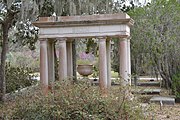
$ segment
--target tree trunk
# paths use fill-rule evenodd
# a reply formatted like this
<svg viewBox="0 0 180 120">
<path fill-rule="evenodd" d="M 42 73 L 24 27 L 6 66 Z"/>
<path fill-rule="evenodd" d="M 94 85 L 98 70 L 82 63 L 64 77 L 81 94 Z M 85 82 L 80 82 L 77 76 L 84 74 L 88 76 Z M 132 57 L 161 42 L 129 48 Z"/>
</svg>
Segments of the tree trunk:
<svg viewBox="0 0 180 120">
<path fill-rule="evenodd" d="M 0 101 L 4 101 L 5 89 L 5 66 L 6 62 L 5 64 L 7 50 L 8 48 L 8 35 L 9 23 L 6 23 L 2 24 L 3 39 L 2 48 L 1 57 L 0 72 Z"/>
</svg>

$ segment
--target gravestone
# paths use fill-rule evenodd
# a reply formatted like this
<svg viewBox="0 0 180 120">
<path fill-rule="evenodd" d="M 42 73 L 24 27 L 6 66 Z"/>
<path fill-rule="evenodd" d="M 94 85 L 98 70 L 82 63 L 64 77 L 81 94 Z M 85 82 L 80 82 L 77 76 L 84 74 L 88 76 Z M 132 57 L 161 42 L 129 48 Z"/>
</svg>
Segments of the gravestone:
<svg viewBox="0 0 180 120">
<path fill-rule="evenodd" d="M 175 98 L 169 97 L 157 96 L 155 96 L 151 98 L 150 101 L 151 102 L 158 103 L 162 104 L 161 103 L 163 104 L 170 105 L 175 105 Z"/>
</svg>

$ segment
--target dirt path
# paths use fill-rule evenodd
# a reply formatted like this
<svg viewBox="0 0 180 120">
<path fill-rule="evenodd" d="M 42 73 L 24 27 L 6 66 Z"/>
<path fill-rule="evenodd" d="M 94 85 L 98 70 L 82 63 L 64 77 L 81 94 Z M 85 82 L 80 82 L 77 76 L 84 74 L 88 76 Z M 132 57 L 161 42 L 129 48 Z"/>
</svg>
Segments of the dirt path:
<svg viewBox="0 0 180 120">
<path fill-rule="evenodd" d="M 152 120 L 180 120 L 180 104 L 175 103 L 177 104 L 173 106 L 165 105 L 161 107 L 163 108 L 160 108 L 160 105 L 159 105 L 155 104 L 157 105 L 152 105 L 152 110 L 153 108 L 152 113 L 154 117 L 154 119 Z"/>
</svg>

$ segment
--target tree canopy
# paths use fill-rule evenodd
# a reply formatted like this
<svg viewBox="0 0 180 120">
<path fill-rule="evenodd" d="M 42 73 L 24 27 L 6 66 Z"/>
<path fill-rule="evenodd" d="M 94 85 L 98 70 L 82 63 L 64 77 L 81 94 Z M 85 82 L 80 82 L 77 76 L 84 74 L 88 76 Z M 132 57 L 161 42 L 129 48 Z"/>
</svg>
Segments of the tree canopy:
<svg viewBox="0 0 180 120">
<path fill-rule="evenodd" d="M 175 0 L 165 1 L 167 0 L 161 0 L 157 1 L 154 1 L 149 5 L 145 7 L 140 7 L 133 10 L 129 12 L 130 16 L 135 20 L 135 24 L 132 30 L 131 36 L 132 36 L 131 40 L 132 44 L 131 43 L 132 53 L 132 63 L 134 69 L 133 71 L 137 73 L 143 68 L 143 66 L 153 66 L 154 70 L 158 71 L 158 72 L 164 80 L 165 81 L 165 85 L 167 88 L 171 87 L 172 81 L 172 76 L 178 72 L 180 71 L 180 58 L 179 54 L 180 48 L 180 41 L 179 43 L 180 35 L 179 31 L 180 29 L 180 4 Z M 148 67 L 144 68 L 148 69 Z"/>
</svg>

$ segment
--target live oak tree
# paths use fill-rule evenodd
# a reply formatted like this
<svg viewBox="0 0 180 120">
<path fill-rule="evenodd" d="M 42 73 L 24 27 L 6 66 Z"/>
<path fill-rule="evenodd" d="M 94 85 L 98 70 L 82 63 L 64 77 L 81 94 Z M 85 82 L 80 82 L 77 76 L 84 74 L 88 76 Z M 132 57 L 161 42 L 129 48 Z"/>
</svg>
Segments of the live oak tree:
<svg viewBox="0 0 180 120">
<path fill-rule="evenodd" d="M 31 20 L 37 15 L 35 3 L 35 1 L 31 0 L 30 1 L 26 0 L 0 0 L 0 21 L 1 37 L 0 41 L 1 45 L 1 53 L 0 58 L 1 56 L 0 71 L 0 101 L 2 101 L 4 100 L 5 88 L 5 73 L 6 55 L 8 50 L 8 46 L 9 42 L 8 34 L 10 30 L 11 29 L 19 23 L 21 24 L 21 27 L 26 28 L 26 31 L 21 30 L 18 32 L 23 32 L 21 33 L 23 34 L 19 33 L 19 38 L 22 38 L 19 40 L 22 40 L 20 43 L 25 44 L 29 44 L 29 46 L 34 46 L 34 41 L 30 41 L 32 40 L 35 40 L 37 37 L 33 38 L 28 41 L 30 39 L 23 40 L 24 38 L 30 38 L 37 33 L 35 31 L 35 27 L 32 26 L 27 22 L 27 25 L 26 23 L 22 24 L 22 22 Z M 14 43 L 16 41 L 15 39 Z"/>
<path fill-rule="evenodd" d="M 144 67 L 147 71 L 146 72 L 147 74 L 148 69 L 154 70 L 157 73 L 163 78 L 163 86 L 167 88 L 170 88 L 172 84 L 172 77 L 180 71 L 180 58 L 179 54 L 180 50 L 180 44 L 179 40 L 180 34 L 179 32 L 180 28 L 180 3 L 175 0 L 165 1 L 167 0 L 161 0 L 157 1 L 152 1 L 152 3 L 145 7 L 140 7 L 133 10 L 129 12 L 130 16 L 135 20 L 135 24 L 131 32 L 132 39 L 131 44 L 131 54 L 133 70 L 136 74 L 139 74 L 140 70 Z M 152 67 L 153 69 L 150 68 Z"/>
<path fill-rule="evenodd" d="M 5 65 L 6 55 L 8 47 L 8 31 L 9 29 L 12 25 L 14 21 L 14 19 L 16 15 L 19 11 L 20 7 L 19 4 L 14 3 L 9 5 L 7 0 L 3 0 L 3 2 L 2 0 L 0 4 L 1 10 L 0 14 L 1 16 L 0 21 L 2 32 L 2 38 L 1 42 L 2 44 L 1 56 L 0 73 L 0 101 L 4 100 L 3 99 L 3 95 L 5 94 Z"/>
</svg>

